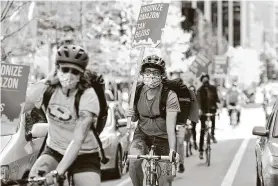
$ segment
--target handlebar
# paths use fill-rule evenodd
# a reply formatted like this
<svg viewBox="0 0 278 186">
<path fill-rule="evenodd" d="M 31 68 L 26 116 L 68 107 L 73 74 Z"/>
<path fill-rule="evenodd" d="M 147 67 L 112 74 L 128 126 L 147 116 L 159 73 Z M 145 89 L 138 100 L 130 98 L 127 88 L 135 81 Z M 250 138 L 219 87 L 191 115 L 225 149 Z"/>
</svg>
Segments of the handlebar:
<svg viewBox="0 0 278 186">
<path fill-rule="evenodd" d="M 34 183 L 45 182 L 46 180 L 46 178 L 44 177 L 36 177 L 34 178 L 23 179 L 15 180 L 9 180 L 1 179 L 1 185 L 4 186 L 16 185 L 20 185 L 30 183 Z"/>
<path fill-rule="evenodd" d="M 214 113 L 216 114 L 212 113 L 203 113 L 202 115 L 207 117 L 218 116 L 219 116 L 219 113 Z"/>
<path fill-rule="evenodd" d="M 171 161 L 171 158 L 168 156 L 160 156 L 156 155 L 152 156 L 148 155 L 128 155 L 128 159 L 141 159 L 152 160 L 152 159 L 156 160 L 160 160 Z"/>
</svg>

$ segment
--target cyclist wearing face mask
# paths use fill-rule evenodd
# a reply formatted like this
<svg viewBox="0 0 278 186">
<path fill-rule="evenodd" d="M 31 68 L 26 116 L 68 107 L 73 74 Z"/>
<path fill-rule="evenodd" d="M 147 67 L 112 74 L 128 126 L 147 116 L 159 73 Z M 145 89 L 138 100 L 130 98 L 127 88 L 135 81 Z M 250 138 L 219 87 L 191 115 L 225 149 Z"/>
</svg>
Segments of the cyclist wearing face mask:
<svg viewBox="0 0 278 186">
<path fill-rule="evenodd" d="M 172 154 L 176 149 L 176 135 L 175 130 L 177 114 L 180 110 L 178 99 L 176 93 L 169 91 L 166 103 L 166 118 L 161 117 L 160 108 L 160 100 L 163 89 L 162 78 L 165 73 L 165 64 L 164 60 L 154 54 L 144 59 L 141 68 L 141 74 L 143 77 L 143 85 L 138 97 L 138 101 L 135 102 L 134 108 L 125 110 L 127 117 L 131 117 L 134 122 L 138 120 L 138 124 L 135 130 L 133 140 L 130 147 L 130 154 L 138 155 L 147 154 L 151 146 L 155 144 L 155 154 L 160 155 L 168 155 L 172 156 Z M 129 169 L 129 173 L 134 186 L 142 186 L 144 176 L 142 168 L 142 160 L 130 160 Z M 167 174 L 172 172 L 168 168 L 167 163 L 160 163 L 161 171 L 161 175 L 159 179 L 159 185 L 169 185 L 172 180 Z"/>
<path fill-rule="evenodd" d="M 41 170 L 47 172 L 48 181 L 53 181 L 53 175 L 58 177 L 69 171 L 73 174 L 73 178 L 75 186 L 92 185 L 100 185 L 100 159 L 98 153 L 98 144 L 94 135 L 90 128 L 92 124 L 95 125 L 100 110 L 99 105 L 98 98 L 93 88 L 90 87 L 84 75 L 89 59 L 87 52 L 82 47 L 75 45 L 63 45 L 58 49 L 56 57 L 56 67 L 54 75 L 50 77 L 47 81 L 38 82 L 27 94 L 24 110 L 26 112 L 35 107 L 44 109 L 49 125 L 47 141 L 46 146 L 42 154 L 37 160 L 31 170 L 29 176 L 34 177 L 38 176 L 36 171 Z M 48 86 L 56 87 L 49 101 L 47 108 L 43 104 L 44 94 Z M 79 113 L 76 113 L 74 102 L 76 92 L 81 89 L 84 90 L 79 103 Z"/>
<path fill-rule="evenodd" d="M 197 98 L 199 103 L 200 111 L 201 128 L 199 149 L 200 155 L 199 154 L 200 159 L 203 159 L 203 151 L 204 137 L 205 131 L 204 131 L 206 124 L 206 120 L 207 120 L 206 116 L 202 115 L 204 113 L 211 113 L 215 114 L 220 106 L 220 100 L 219 100 L 217 88 L 209 83 L 210 78 L 208 74 L 202 74 L 200 78 L 200 81 L 204 84 L 198 89 L 197 94 Z M 215 116 L 213 116 L 212 118 L 211 116 L 212 124 L 211 133 L 213 142 L 217 144 L 217 141 L 215 137 Z"/>
</svg>

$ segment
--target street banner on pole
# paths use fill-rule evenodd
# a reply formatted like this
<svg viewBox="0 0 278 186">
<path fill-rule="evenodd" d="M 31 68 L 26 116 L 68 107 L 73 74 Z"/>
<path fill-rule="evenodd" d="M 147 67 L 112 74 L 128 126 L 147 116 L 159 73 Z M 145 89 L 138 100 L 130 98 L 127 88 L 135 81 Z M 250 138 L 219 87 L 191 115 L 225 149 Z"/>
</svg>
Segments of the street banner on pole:
<svg viewBox="0 0 278 186">
<path fill-rule="evenodd" d="M 25 102 L 26 96 L 26 92 L 28 83 L 28 79 L 30 70 L 30 66 L 21 65 L 17 65 L 11 64 L 1 63 L 1 75 L 0 79 L 1 83 L 1 122 L 14 122 L 19 121 L 20 116 L 21 112 L 21 104 Z"/>
<path fill-rule="evenodd" d="M 153 4 L 150 4 L 141 6 L 139 16 L 137 21 L 136 28 L 133 40 L 132 46 L 135 47 L 154 47 L 158 46 L 161 42 L 161 38 L 163 30 L 164 29 L 167 17 L 169 5 L 169 3 L 157 3 Z"/>
<path fill-rule="evenodd" d="M 208 73 L 208 67 L 211 62 L 202 52 L 199 52 L 196 56 L 196 58 L 191 65 L 190 64 L 189 71 L 190 71 L 194 74 L 195 74 L 197 78 L 203 73 Z"/>
<path fill-rule="evenodd" d="M 226 76 L 227 75 L 228 67 L 228 61 L 227 57 L 223 55 L 224 56 L 220 56 L 218 55 L 214 57 L 214 77 L 218 78 L 222 77 L 222 78 Z"/>
</svg>

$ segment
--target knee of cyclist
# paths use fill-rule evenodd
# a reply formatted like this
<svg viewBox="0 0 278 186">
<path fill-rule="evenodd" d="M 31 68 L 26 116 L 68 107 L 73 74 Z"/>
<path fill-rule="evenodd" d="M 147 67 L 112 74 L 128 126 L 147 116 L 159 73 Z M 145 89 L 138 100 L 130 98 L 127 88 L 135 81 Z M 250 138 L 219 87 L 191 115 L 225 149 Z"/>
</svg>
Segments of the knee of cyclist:
<svg viewBox="0 0 278 186">
<path fill-rule="evenodd" d="M 133 159 L 131 161 L 130 159 L 129 168 L 129 169 L 138 170 L 141 168 L 142 164 L 142 160 L 138 160 L 134 159 L 136 160 Z"/>
</svg>

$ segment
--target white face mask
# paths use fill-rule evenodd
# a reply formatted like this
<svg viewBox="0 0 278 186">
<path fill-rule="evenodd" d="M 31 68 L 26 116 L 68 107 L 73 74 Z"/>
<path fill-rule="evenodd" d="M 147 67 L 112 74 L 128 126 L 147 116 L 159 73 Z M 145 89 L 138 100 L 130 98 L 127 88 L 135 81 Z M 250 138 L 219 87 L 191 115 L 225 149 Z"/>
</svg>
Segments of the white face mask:
<svg viewBox="0 0 278 186">
<path fill-rule="evenodd" d="M 160 76 L 159 77 L 155 76 L 149 76 L 143 75 L 143 80 L 144 84 L 148 86 L 150 88 L 155 88 L 161 84 L 162 80 Z"/>
<path fill-rule="evenodd" d="M 70 89 L 75 88 L 79 81 L 80 77 L 79 75 L 75 75 L 71 73 L 64 73 L 60 71 L 58 71 L 57 76 L 63 88 Z"/>
</svg>

